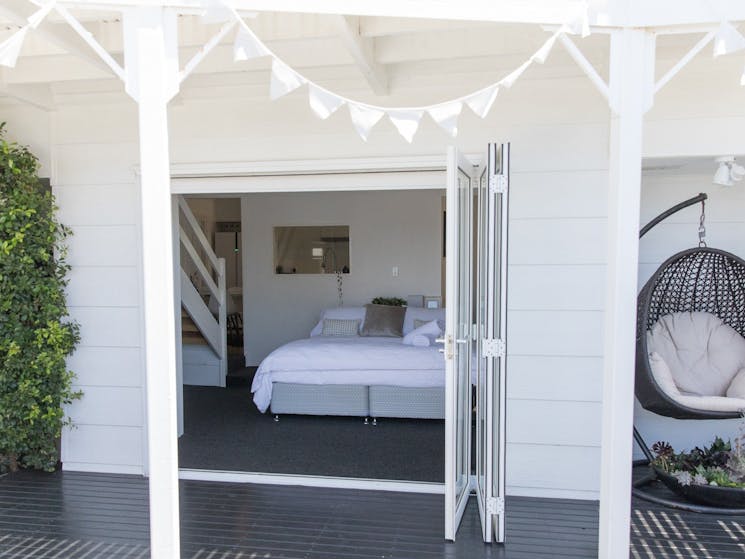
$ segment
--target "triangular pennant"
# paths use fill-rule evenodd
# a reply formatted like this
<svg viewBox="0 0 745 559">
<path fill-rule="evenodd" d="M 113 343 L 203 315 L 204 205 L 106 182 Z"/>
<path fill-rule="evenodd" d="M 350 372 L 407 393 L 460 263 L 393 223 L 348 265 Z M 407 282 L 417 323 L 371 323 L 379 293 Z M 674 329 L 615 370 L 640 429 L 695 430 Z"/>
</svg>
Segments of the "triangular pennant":
<svg viewBox="0 0 745 559">
<path fill-rule="evenodd" d="M 272 68 L 270 90 L 270 96 L 271 100 L 275 100 L 295 90 L 306 82 L 304 78 L 298 74 L 288 66 L 279 60 L 275 58 L 272 63 Z"/>
<path fill-rule="evenodd" d="M 205 11 L 201 17 L 202 22 L 206 24 L 222 23 L 234 19 L 234 11 L 228 4 L 227 0 L 206 0 L 202 2 L 205 6 Z"/>
<path fill-rule="evenodd" d="M 416 132 L 423 114 L 423 110 L 388 110 L 387 113 L 390 120 L 394 125 L 405 140 L 409 143 L 411 143 Z"/>
<path fill-rule="evenodd" d="M 236 36 L 234 44 L 234 61 L 244 61 L 259 57 L 270 55 L 271 53 L 259 39 L 249 30 L 243 27 L 240 27 Z"/>
<path fill-rule="evenodd" d="M 364 141 L 367 141 L 370 131 L 385 114 L 383 111 L 369 107 L 352 103 L 348 103 L 351 120 L 357 132 Z"/>
<path fill-rule="evenodd" d="M 326 119 L 332 114 L 344 103 L 344 99 L 326 90 L 320 88 L 310 83 L 309 88 L 309 104 L 314 113 L 321 119 Z"/>
<path fill-rule="evenodd" d="M 531 56 L 530 60 L 537 63 L 542 64 L 545 62 L 548 56 L 553 48 L 558 37 L 558 33 L 556 33 L 546 41 L 542 47 Z"/>
<path fill-rule="evenodd" d="M 740 84 L 741 86 L 745 86 L 745 69 L 743 69 L 740 80 Z"/>
<path fill-rule="evenodd" d="M 29 16 L 27 20 L 32 28 L 36 29 L 55 6 L 56 2 L 57 1 L 53 0 L 43 5 L 38 11 Z"/>
<path fill-rule="evenodd" d="M 21 49 L 26 35 L 30 26 L 24 26 L 14 34 L 0 44 L 0 65 L 12 68 L 15 67 Z"/>
<path fill-rule="evenodd" d="M 745 48 L 745 38 L 730 22 L 722 22 L 714 39 L 714 47 L 713 56 L 716 57 L 736 52 Z"/>
<path fill-rule="evenodd" d="M 517 80 L 527 69 L 531 64 L 533 60 L 528 60 L 515 70 L 501 80 L 500 79 L 499 85 L 505 87 L 510 88 Z"/>
<path fill-rule="evenodd" d="M 499 89 L 497 85 L 495 84 L 471 95 L 464 99 L 469 108 L 478 116 L 482 118 L 485 118 L 492 106 L 497 96 Z"/>
<path fill-rule="evenodd" d="M 454 137 L 458 134 L 458 118 L 462 110 L 463 104 L 459 100 L 454 102 L 446 103 L 429 108 L 427 111 L 433 120 L 449 134 Z"/>
</svg>

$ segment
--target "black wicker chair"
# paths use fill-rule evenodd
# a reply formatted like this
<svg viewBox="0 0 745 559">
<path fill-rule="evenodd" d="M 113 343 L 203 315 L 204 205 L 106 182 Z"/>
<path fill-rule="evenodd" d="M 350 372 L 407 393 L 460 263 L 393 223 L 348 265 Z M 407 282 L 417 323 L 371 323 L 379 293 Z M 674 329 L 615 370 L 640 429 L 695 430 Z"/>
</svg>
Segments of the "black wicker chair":
<svg viewBox="0 0 745 559">
<path fill-rule="evenodd" d="M 701 195 L 681 203 L 660 215 L 641 230 L 640 238 L 656 225 L 674 213 L 699 202 L 702 204 L 702 216 L 699 230 L 700 246 L 677 253 L 664 262 L 643 287 L 637 298 L 637 318 L 635 394 L 643 408 L 656 414 L 677 419 L 726 419 L 742 417 L 740 413 L 690 408 L 674 400 L 664 392 L 654 379 L 648 357 L 647 331 L 663 316 L 678 312 L 691 312 L 700 311 L 714 314 L 745 337 L 745 261 L 729 252 L 705 247 L 704 210 L 706 194 Z M 743 514 L 745 509 L 730 510 L 685 503 L 649 493 L 645 487 L 658 478 L 655 473 L 634 482 L 634 495 L 644 499 L 681 509 L 722 514 Z M 654 458 L 648 446 L 635 427 L 634 438 L 648 459 L 634 463 L 638 466 L 648 464 Z"/>
<path fill-rule="evenodd" d="M 637 399 L 644 408 L 656 414 L 679 419 L 723 419 L 740 417 L 740 413 L 696 409 L 685 406 L 671 399 L 658 385 L 653 377 L 648 357 L 647 331 L 663 316 L 678 312 L 704 311 L 715 315 L 745 337 L 745 261 L 736 256 L 721 250 L 704 247 L 683 250 L 665 261 L 646 284 L 638 296 L 637 321 L 637 337 L 635 390 Z"/>
</svg>

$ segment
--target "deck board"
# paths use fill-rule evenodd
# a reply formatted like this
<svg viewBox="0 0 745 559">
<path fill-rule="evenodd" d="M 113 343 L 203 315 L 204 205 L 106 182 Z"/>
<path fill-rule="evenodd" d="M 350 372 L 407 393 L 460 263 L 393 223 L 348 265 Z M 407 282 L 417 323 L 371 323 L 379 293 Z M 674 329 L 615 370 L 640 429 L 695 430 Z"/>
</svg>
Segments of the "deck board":
<svg viewBox="0 0 745 559">
<path fill-rule="evenodd" d="M 182 481 L 180 490 L 183 558 L 245 559 L 251 557 L 270 557 L 274 559 L 480 559 L 591 558 L 597 555 L 598 503 L 563 499 L 508 497 L 507 544 L 491 546 L 481 543 L 478 513 L 473 501 L 468 505 L 456 543 L 443 542 L 443 496 L 373 491 Z M 0 558 L 148 558 L 149 531 L 147 481 L 137 476 L 60 472 L 49 474 L 21 472 L 0 480 Z M 745 517 L 719 517 L 682 512 L 635 500 L 632 513 L 631 558 L 667 557 L 732 559 L 745 556 Z"/>
</svg>

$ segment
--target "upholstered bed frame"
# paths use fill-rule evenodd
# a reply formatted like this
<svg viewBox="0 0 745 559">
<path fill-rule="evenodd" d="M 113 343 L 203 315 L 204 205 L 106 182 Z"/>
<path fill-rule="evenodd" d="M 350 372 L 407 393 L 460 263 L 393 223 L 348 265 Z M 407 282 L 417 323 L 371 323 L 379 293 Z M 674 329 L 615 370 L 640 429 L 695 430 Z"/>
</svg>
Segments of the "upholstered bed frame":
<svg viewBox="0 0 745 559">
<path fill-rule="evenodd" d="M 375 419 L 383 417 L 398 418 L 445 419 L 445 387 L 415 388 L 388 386 L 341 385 L 316 385 L 274 382 L 272 391 L 271 411 L 276 417 L 282 414 L 328 415 L 369 417 Z"/>
</svg>

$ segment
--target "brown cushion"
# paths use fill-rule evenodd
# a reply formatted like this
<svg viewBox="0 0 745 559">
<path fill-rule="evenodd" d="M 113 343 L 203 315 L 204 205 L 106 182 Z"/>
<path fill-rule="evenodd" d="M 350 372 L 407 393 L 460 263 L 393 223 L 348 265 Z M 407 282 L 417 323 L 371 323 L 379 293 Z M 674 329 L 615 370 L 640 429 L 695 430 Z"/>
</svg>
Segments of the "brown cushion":
<svg viewBox="0 0 745 559">
<path fill-rule="evenodd" d="M 403 325 L 406 307 L 371 304 L 367 304 L 365 318 L 360 335 L 370 337 L 374 336 L 383 337 L 403 337 Z"/>
</svg>

